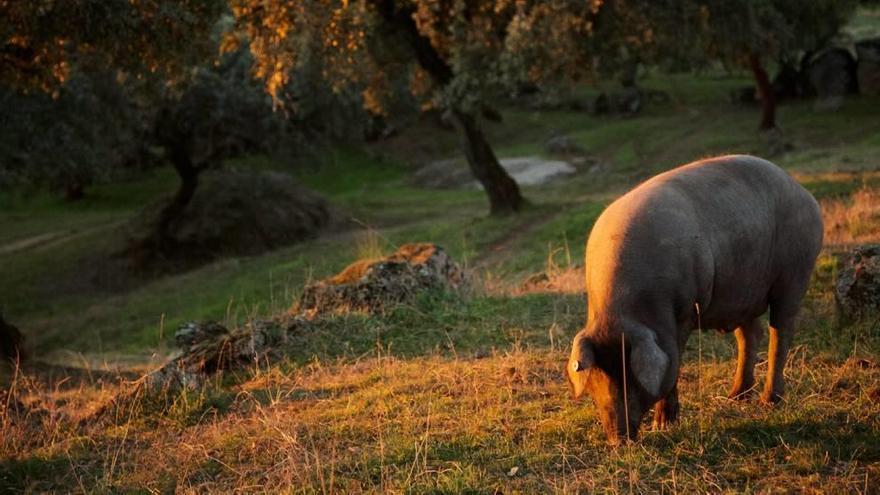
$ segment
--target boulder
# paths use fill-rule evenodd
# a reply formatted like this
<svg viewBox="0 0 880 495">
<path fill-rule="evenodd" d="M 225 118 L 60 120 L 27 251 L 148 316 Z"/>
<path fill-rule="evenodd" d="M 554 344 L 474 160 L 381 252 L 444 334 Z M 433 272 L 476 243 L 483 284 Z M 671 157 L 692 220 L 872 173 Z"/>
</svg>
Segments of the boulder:
<svg viewBox="0 0 880 495">
<path fill-rule="evenodd" d="M 821 53 L 810 62 L 809 73 L 810 82 L 817 94 L 816 108 L 822 110 L 837 110 L 843 102 L 845 95 L 857 92 L 856 61 L 848 50 L 841 48 L 832 48 Z"/>
<path fill-rule="evenodd" d="M 385 313 L 399 305 L 413 300 L 418 294 L 428 290 L 462 290 L 470 284 L 463 269 L 450 258 L 442 247 L 428 243 L 404 244 L 389 257 L 372 260 L 368 259 L 356 261 L 334 276 L 306 286 L 293 311 L 310 319 L 321 315 L 354 312 L 373 314 Z"/>
<path fill-rule="evenodd" d="M 641 110 L 643 103 L 642 94 L 638 87 L 634 86 L 629 86 L 623 88 L 620 92 L 614 93 L 612 95 L 613 106 L 616 111 L 623 114 L 636 114 Z"/>
<path fill-rule="evenodd" d="M 512 157 L 499 159 L 499 163 L 520 186 L 541 184 L 577 173 L 577 168 L 567 161 L 559 160 L 549 160 L 539 157 Z M 458 188 L 481 189 L 482 185 L 474 179 L 473 174 L 467 166 L 465 158 L 454 158 L 432 162 L 416 171 L 413 177 L 414 183 L 420 186 L 430 188 Z M 571 157 L 572 161 L 579 157 Z"/>
<path fill-rule="evenodd" d="M 255 320 L 242 327 L 230 330 L 215 321 L 189 322 L 182 325 L 175 335 L 175 340 L 182 353 L 167 363 L 161 368 L 145 376 L 142 383 L 148 391 L 161 391 L 198 388 L 204 384 L 206 379 L 217 372 L 243 368 L 253 364 L 267 355 L 279 342 L 279 337 L 309 324 L 304 319 L 295 317 L 284 322 L 269 320 Z"/>
<path fill-rule="evenodd" d="M 551 137 L 545 141 L 544 146 L 546 152 L 553 155 L 565 155 L 580 154 L 584 152 L 584 149 L 579 145 L 569 136 L 562 134 L 558 134 Z"/>
<path fill-rule="evenodd" d="M 473 180 L 473 174 L 465 164 L 464 160 L 460 158 L 451 158 L 433 161 L 420 168 L 414 173 L 413 178 L 414 183 L 422 187 L 443 189 L 452 188 L 458 188 L 470 184 Z"/>
<path fill-rule="evenodd" d="M 857 247 L 841 257 L 835 290 L 835 297 L 839 319 L 843 323 L 851 322 L 871 312 L 877 312 L 880 308 L 880 244 L 874 244 Z"/>
<path fill-rule="evenodd" d="M 858 62 L 857 69 L 857 78 L 860 93 L 865 95 L 880 96 L 880 38 L 860 41 L 855 44 Z"/>
</svg>

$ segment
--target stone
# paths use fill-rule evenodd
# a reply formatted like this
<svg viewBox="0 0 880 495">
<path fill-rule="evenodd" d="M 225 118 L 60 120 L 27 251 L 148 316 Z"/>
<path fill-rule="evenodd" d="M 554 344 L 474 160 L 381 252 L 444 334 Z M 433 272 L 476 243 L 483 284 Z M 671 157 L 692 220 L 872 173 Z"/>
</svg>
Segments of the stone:
<svg viewBox="0 0 880 495">
<path fill-rule="evenodd" d="M 856 64 L 855 59 L 848 50 L 841 48 L 833 48 L 823 52 L 812 60 L 809 66 L 809 76 L 810 82 L 816 93 L 817 97 L 815 108 L 819 110 L 837 110 L 841 105 L 845 96 L 857 91 Z"/>
<path fill-rule="evenodd" d="M 858 41 L 855 45 L 858 60 L 857 65 L 857 78 L 860 93 L 865 95 L 876 96 L 880 96 L 880 38 Z"/>
<path fill-rule="evenodd" d="M 500 159 L 499 163 L 519 185 L 537 185 L 576 173 L 577 169 L 569 161 L 555 160 L 549 160 L 538 157 L 513 157 Z M 413 178 L 414 183 L 422 187 L 443 189 L 448 188 L 460 188 L 481 189 L 482 187 L 474 178 L 473 174 L 467 166 L 464 158 L 449 159 L 434 161 L 416 171 Z"/>
<path fill-rule="evenodd" d="M 557 155 L 565 155 L 580 154 L 584 152 L 584 149 L 573 140 L 570 136 L 563 134 L 557 134 L 546 140 L 544 144 L 545 151 L 550 154 Z"/>
<path fill-rule="evenodd" d="M 613 107 L 617 112 L 625 114 L 635 114 L 639 112 L 643 106 L 642 95 L 641 91 L 635 86 L 624 87 L 620 92 L 613 94 Z"/>
<path fill-rule="evenodd" d="M 279 336 L 284 337 L 288 332 L 299 331 L 309 323 L 301 317 L 294 317 L 284 322 L 269 320 L 254 320 L 242 327 L 231 330 L 216 322 L 212 321 L 186 323 L 175 333 L 175 340 L 182 350 L 181 354 L 167 363 L 161 368 L 145 376 L 143 382 L 148 391 L 175 390 L 183 388 L 194 389 L 202 386 L 207 378 L 220 371 L 238 369 L 250 365 L 266 356 L 279 342 Z"/>
<path fill-rule="evenodd" d="M 850 252 L 843 255 L 840 261 L 835 289 L 835 297 L 839 320 L 843 323 L 852 322 L 869 313 L 880 311 L 880 244 L 871 244 L 853 248 Z"/>
<path fill-rule="evenodd" d="M 189 322 L 182 325 L 175 333 L 175 342 L 180 349 L 186 353 L 190 348 L 203 342 L 213 340 L 230 332 L 217 322 L 209 321 L 199 323 L 195 322 Z"/>
<path fill-rule="evenodd" d="M 453 261 L 442 247 L 429 243 L 414 243 L 402 245 L 391 255 L 384 258 L 372 260 L 368 259 L 356 261 L 336 275 L 306 286 L 292 311 L 311 320 L 322 315 L 355 312 L 370 314 L 383 314 L 402 304 L 412 301 L 420 293 L 432 290 L 460 291 L 469 286 L 469 281 L 463 269 Z"/>
</svg>

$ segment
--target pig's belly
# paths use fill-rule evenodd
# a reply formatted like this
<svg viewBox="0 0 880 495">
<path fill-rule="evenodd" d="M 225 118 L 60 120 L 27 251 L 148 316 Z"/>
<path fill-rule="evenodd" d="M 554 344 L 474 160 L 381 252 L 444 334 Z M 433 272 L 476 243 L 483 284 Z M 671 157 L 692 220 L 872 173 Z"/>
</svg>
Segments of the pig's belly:
<svg viewBox="0 0 880 495">
<path fill-rule="evenodd" d="M 701 309 L 700 326 L 705 329 L 716 329 L 722 331 L 729 332 L 767 312 L 769 306 L 768 301 L 768 291 L 764 289 L 744 291 L 740 290 L 735 294 L 716 294 L 710 303 L 708 308 Z"/>
</svg>

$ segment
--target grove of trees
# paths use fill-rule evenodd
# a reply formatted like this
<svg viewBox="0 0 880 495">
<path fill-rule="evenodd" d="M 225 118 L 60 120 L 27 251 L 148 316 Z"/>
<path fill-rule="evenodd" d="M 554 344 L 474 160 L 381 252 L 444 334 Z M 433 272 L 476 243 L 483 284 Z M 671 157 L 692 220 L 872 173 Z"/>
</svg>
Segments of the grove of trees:
<svg viewBox="0 0 880 495">
<path fill-rule="evenodd" d="M 26 182 L 48 186 L 75 200 L 91 182 L 112 176 L 114 170 L 140 160 L 157 160 L 144 150 L 159 148 L 181 177 L 181 187 L 162 215 L 168 219 L 180 213 L 198 182 L 199 171 L 220 165 L 224 158 L 246 151 L 265 149 L 291 129 L 341 136 L 352 133 L 349 123 L 387 114 L 400 101 L 445 113 L 456 126 L 470 169 L 485 189 L 493 215 L 519 211 L 526 204 L 518 185 L 500 165 L 481 123 L 501 97 L 523 86 L 571 85 L 626 72 L 638 67 L 693 69 L 714 65 L 750 70 L 762 102 L 761 130 L 776 127 L 776 104 L 768 72 L 808 57 L 829 44 L 860 2 L 856 0 L 660 0 L 562 0 L 551 2 L 532 0 L 306 0 L 295 2 L 276 0 L 126 0 L 0 1 L 0 131 L 0 180 L 6 184 Z"/>
</svg>

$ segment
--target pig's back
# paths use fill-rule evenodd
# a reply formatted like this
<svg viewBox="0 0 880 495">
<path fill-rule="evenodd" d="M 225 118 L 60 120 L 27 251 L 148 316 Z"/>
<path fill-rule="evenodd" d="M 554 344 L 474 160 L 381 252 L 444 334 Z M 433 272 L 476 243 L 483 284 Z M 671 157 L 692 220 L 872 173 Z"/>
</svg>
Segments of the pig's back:
<svg viewBox="0 0 880 495">
<path fill-rule="evenodd" d="M 766 311 L 771 286 L 785 270 L 812 270 L 810 255 L 821 243 L 821 221 L 815 199 L 783 170 L 769 162 L 754 157 L 734 155 L 695 162 L 656 176 L 615 201 L 600 217 L 590 237 L 587 252 L 587 283 L 592 301 L 610 309 L 645 313 L 649 319 L 656 312 L 672 311 L 677 320 L 691 313 L 695 302 L 702 307 L 705 326 L 726 327 L 737 325 Z M 800 260 L 809 267 L 790 266 L 792 260 Z"/>
</svg>

